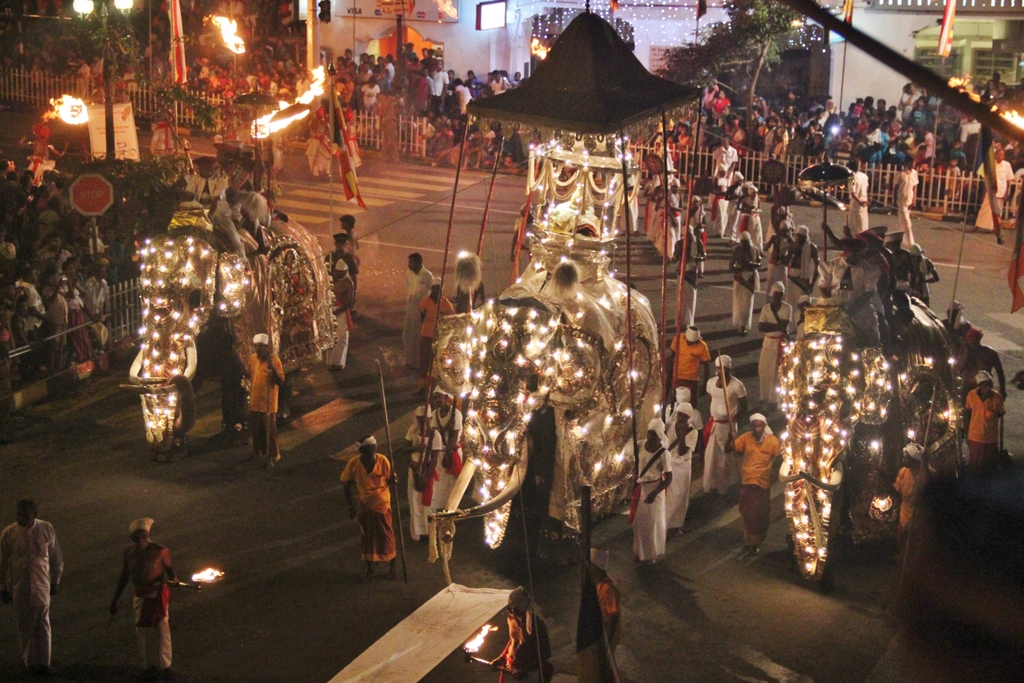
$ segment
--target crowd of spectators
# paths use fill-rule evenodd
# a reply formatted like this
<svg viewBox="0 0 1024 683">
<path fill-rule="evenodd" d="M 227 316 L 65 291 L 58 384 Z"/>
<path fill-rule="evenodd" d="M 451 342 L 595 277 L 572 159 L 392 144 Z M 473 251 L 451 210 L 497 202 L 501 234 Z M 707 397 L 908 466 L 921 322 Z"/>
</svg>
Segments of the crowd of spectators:
<svg viewBox="0 0 1024 683">
<path fill-rule="evenodd" d="M 714 84 L 705 90 L 701 109 L 702 123 L 698 148 L 715 148 L 727 137 L 740 154 L 755 153 L 775 157 L 804 157 L 809 164 L 822 159 L 826 153 L 833 159 L 857 159 L 870 165 L 901 167 L 907 160 L 912 161 L 918 171 L 957 174 L 974 171 L 981 126 L 980 122 L 946 105 L 936 96 L 907 83 L 898 101 L 892 102 L 869 96 L 856 99 L 844 113 L 831 97 L 803 97 L 792 90 L 772 102 L 758 96 L 750 113 L 736 111 L 725 89 Z M 1008 88 L 995 72 L 990 80 L 973 89 L 983 100 L 997 106 L 1024 111 L 1024 84 Z M 695 144 L 696 126 L 688 120 L 676 124 L 669 141 L 678 155 Z M 1024 151 L 996 135 L 997 142 L 1002 142 L 1008 160 L 1018 169 L 1024 164 Z"/>
<path fill-rule="evenodd" d="M 57 373 L 77 363 L 93 360 L 110 343 L 110 332 L 105 323 L 105 314 L 111 286 L 137 275 L 137 266 L 131 257 L 135 250 L 117 235 L 112 224 L 101 222 L 94 233 L 90 223 L 70 207 L 67 197 L 65 177 L 54 171 L 47 171 L 42 184 L 34 185 L 32 172 L 17 173 L 11 161 L 0 161 L 5 177 L 0 183 L 0 354 L 5 365 L 9 356 L 11 383 L 26 382 Z"/>
</svg>

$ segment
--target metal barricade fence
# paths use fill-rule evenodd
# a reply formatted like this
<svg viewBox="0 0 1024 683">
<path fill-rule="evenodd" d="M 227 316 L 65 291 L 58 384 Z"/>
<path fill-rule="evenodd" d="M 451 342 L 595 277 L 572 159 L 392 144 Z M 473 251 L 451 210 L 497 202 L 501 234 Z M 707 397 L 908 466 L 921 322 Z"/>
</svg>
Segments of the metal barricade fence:
<svg viewBox="0 0 1024 683">
<path fill-rule="evenodd" d="M 142 325 L 141 294 L 139 279 L 134 279 L 117 283 L 109 288 L 108 297 L 105 308 L 106 325 L 110 333 L 110 343 L 115 344 L 127 338 L 134 338 L 137 334 Z"/>
</svg>

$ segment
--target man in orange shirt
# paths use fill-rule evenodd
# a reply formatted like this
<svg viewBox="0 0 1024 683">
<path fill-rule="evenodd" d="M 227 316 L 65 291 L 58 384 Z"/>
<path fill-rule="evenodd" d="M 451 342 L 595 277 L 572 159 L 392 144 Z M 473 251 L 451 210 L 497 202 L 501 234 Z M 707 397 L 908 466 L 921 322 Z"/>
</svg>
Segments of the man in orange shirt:
<svg viewBox="0 0 1024 683">
<path fill-rule="evenodd" d="M 359 456 L 349 460 L 340 477 L 341 482 L 345 484 L 345 496 L 350 509 L 350 517 L 357 520 L 360 527 L 362 540 L 362 558 L 366 563 L 365 580 L 373 576 L 375 563 L 390 562 L 388 578 L 395 578 L 396 546 L 392 523 L 390 485 L 397 483 L 397 479 L 386 456 L 376 452 L 376 439 L 371 435 L 363 438 L 359 443 Z"/>
<path fill-rule="evenodd" d="M 419 389 L 424 389 L 431 370 L 431 365 L 433 358 L 432 346 L 437 327 L 437 317 L 455 314 L 454 307 L 450 300 L 441 294 L 441 278 L 435 277 L 432 282 L 430 294 L 422 299 L 419 306 L 421 320 L 420 369 L 420 376 Z"/>
<path fill-rule="evenodd" d="M 710 370 L 710 354 L 708 346 L 701 338 L 699 330 L 695 327 L 691 326 L 686 329 L 685 335 L 678 335 L 674 338 L 668 360 L 669 366 L 673 368 L 673 388 L 684 387 L 689 388 L 694 402 L 698 396 L 698 388 L 706 383 Z"/>
<path fill-rule="evenodd" d="M 901 497 L 901 502 L 898 526 L 898 544 L 901 551 L 905 550 L 908 529 L 913 515 L 917 486 L 917 479 L 919 474 L 924 452 L 923 447 L 915 443 L 910 443 L 904 449 L 904 465 L 898 473 L 894 487 Z"/>
<path fill-rule="evenodd" d="M 750 418 L 751 430 L 741 435 L 731 444 L 737 455 L 742 457 L 741 469 L 742 483 L 739 501 L 739 509 L 744 523 L 744 538 L 748 553 L 757 554 L 759 546 L 764 540 L 769 527 L 771 469 L 773 461 L 781 457 L 781 444 L 767 427 L 767 419 L 761 413 L 754 413 Z"/>
<path fill-rule="evenodd" d="M 998 464 L 999 452 L 999 431 L 1000 421 L 1005 413 L 1002 395 L 993 388 L 994 384 L 992 375 L 986 371 L 980 371 L 975 376 L 977 387 L 968 393 L 965 403 L 965 420 L 968 424 L 967 442 L 968 446 L 968 466 L 974 469 L 984 470 L 992 469 Z"/>
<path fill-rule="evenodd" d="M 272 469 L 280 458 L 277 438 L 276 423 L 279 387 L 284 385 L 284 370 L 279 358 L 271 354 L 269 347 L 269 335 L 262 333 L 254 336 L 253 341 L 254 353 L 250 356 L 246 365 L 246 375 L 251 381 L 249 404 L 250 426 L 253 445 L 253 455 L 266 463 L 267 469 Z"/>
</svg>

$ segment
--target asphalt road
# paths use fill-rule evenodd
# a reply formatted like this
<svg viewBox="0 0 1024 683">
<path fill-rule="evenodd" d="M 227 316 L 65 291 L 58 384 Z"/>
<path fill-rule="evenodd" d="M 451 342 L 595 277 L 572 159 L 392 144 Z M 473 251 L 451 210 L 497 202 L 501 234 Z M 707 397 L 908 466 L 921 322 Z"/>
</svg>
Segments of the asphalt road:
<svg viewBox="0 0 1024 683">
<path fill-rule="evenodd" d="M 137 399 L 118 390 L 119 374 L 82 385 L 77 394 L 26 411 L 17 422 L 20 443 L 0 449 L 0 520 L 13 520 L 15 499 L 28 495 L 39 501 L 40 517 L 54 523 L 64 550 L 67 573 L 51 610 L 58 681 L 122 681 L 138 672 L 128 602 L 111 625 L 107 615 L 131 518 L 155 517 L 153 538 L 171 548 L 179 574 L 213 565 L 227 572 L 225 580 L 199 593 L 177 591 L 172 595 L 171 620 L 178 680 L 233 683 L 326 682 L 358 654 L 444 586 L 442 567 L 426 563 L 427 547 L 407 542 L 409 585 L 383 580 L 361 584 L 357 524 L 348 519 L 338 478 L 342 455 L 360 434 L 383 431 L 374 360 L 384 365 L 394 435 L 403 435 L 415 406 L 413 377 L 402 369 L 401 338 L 406 254 L 417 249 L 434 272 L 441 268 L 453 170 L 410 165 L 386 167 L 370 158 L 360 172 L 370 209 L 356 214 L 362 264 L 358 315 L 346 371 L 332 375 L 319 365 L 306 368 L 296 380 L 293 418 L 281 430 L 282 466 L 268 473 L 249 460 L 247 447 L 220 437 L 217 384 L 202 387 L 192 457 L 174 465 L 149 461 Z M 895 579 L 894 544 L 859 549 L 837 571 L 835 591 L 825 596 L 789 570 L 780 489 L 775 486 L 770 534 L 758 558 L 741 558 L 742 532 L 735 504 L 694 500 L 683 535 L 669 541 L 667 559 L 651 570 L 633 567 L 632 534 L 621 515 L 599 522 L 593 544 L 612 552 L 610 571 L 622 588 L 623 628 L 618 662 L 627 681 L 899 681 L 905 659 L 889 609 Z M 1008 376 L 1021 368 L 1024 324 L 1010 316 L 1004 269 L 1010 253 L 989 238 L 969 236 L 957 296 L 1004 354 Z M 712 347 L 733 354 L 738 375 L 756 396 L 757 335 L 742 339 L 728 328 L 729 294 L 724 245 L 713 239 L 708 275 L 698 303 L 698 322 Z M 531 579 L 551 632 L 557 672 L 573 673 L 578 568 L 533 565 Z M 459 527 L 452 567 L 454 581 L 473 587 L 509 587 L 530 582 L 521 554 L 488 551 L 478 522 Z M 523 196 L 523 177 L 499 176 L 485 243 L 485 285 L 495 294 L 508 282 L 511 228 Z M 297 153 L 287 161 L 282 207 L 328 242 L 341 202 L 326 184 L 311 182 Z M 489 176 L 473 171 L 462 174 L 451 253 L 476 247 Z M 955 225 L 918 223 L 915 231 L 941 269 L 933 300 L 948 303 L 960 239 Z M 0 607 L 0 680 L 22 680 L 12 616 Z M 634 262 L 637 286 L 658 304 L 660 261 L 651 245 L 640 243 Z M 425 681 L 494 681 L 497 676 L 452 654 Z M 1021 451 L 1019 399 L 1011 389 L 1008 445 Z M 816 225 L 819 212 L 799 207 L 798 221 Z M 484 656 L 496 654 L 501 633 L 486 645 Z M 399 456 L 396 465 L 404 480 L 407 458 Z"/>
</svg>

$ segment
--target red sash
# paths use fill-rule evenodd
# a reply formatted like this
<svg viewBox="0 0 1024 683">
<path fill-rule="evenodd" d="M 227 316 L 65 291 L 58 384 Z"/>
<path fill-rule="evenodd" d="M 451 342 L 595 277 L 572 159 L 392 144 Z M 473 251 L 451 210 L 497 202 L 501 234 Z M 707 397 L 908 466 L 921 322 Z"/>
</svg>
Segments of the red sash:
<svg viewBox="0 0 1024 683">
<path fill-rule="evenodd" d="M 135 627 L 150 628 L 155 627 L 167 617 L 167 611 L 169 600 L 169 588 L 165 582 L 157 590 L 156 595 L 149 597 L 147 588 L 136 588 L 134 596 L 142 598 L 143 601 Z"/>
</svg>

